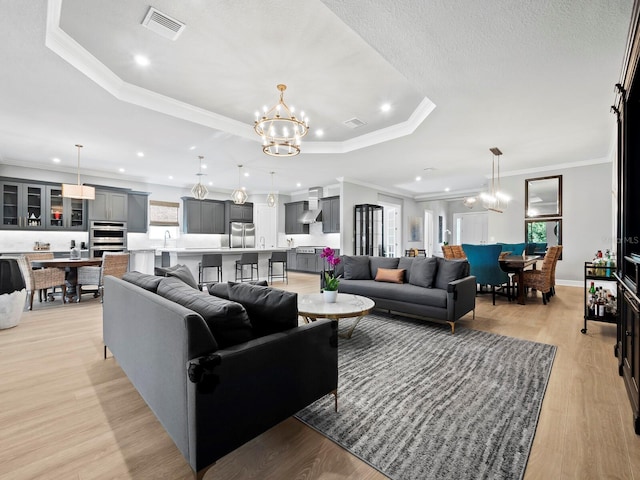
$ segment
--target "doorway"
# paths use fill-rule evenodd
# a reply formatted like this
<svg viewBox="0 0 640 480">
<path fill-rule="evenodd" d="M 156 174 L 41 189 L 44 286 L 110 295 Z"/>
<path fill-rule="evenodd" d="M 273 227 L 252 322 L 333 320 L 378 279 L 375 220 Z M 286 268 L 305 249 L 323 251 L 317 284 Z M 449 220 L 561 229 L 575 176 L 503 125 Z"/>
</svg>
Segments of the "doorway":
<svg viewBox="0 0 640 480">
<path fill-rule="evenodd" d="M 488 212 L 481 212 L 479 213 L 455 213 L 453 216 L 454 229 L 453 236 L 454 244 L 486 244 L 488 241 Z"/>
<path fill-rule="evenodd" d="M 424 210 L 424 233 L 426 254 L 429 258 L 433 255 L 434 247 L 433 249 L 434 241 L 434 217 L 433 212 L 429 210 Z"/>
<path fill-rule="evenodd" d="M 379 205 L 383 207 L 384 225 L 385 230 L 384 234 L 385 240 L 385 251 L 383 255 L 387 257 L 397 257 L 401 256 L 402 240 L 402 230 L 401 225 L 402 213 L 402 209 L 401 205 L 379 202 Z"/>
</svg>

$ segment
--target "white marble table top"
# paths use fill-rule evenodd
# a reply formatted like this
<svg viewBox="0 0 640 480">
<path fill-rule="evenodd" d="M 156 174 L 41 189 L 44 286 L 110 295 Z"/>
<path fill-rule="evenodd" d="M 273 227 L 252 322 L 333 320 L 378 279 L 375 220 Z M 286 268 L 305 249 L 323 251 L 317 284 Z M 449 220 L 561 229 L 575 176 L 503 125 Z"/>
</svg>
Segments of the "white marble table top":
<svg viewBox="0 0 640 480">
<path fill-rule="evenodd" d="M 342 318 L 359 317 L 368 314 L 375 305 L 374 301 L 366 297 L 350 294 L 338 293 L 336 303 L 325 303 L 322 292 L 315 294 L 306 294 L 298 296 L 298 311 L 301 316 L 314 319 L 319 318 L 338 319 Z"/>
</svg>

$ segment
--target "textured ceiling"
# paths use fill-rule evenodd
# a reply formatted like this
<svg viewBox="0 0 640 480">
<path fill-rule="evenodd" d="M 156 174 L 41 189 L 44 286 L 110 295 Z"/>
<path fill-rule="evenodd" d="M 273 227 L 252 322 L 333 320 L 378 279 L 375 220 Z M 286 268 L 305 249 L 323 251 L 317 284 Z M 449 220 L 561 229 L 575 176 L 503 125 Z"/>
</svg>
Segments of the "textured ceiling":
<svg viewBox="0 0 640 480">
<path fill-rule="evenodd" d="M 419 198 L 441 195 L 445 186 L 458 193 L 480 189 L 492 164 L 489 148 L 497 145 L 504 153 L 501 166 L 504 173 L 606 159 L 612 144 L 613 118 L 608 111 L 622 63 L 631 8 L 630 1 L 511 2 L 506 0 L 442 2 L 367 2 L 320 1 L 186 2 L 157 1 L 151 5 L 188 25 L 175 43 L 139 26 L 150 4 L 138 1 L 63 0 L 59 25 L 49 25 L 50 34 L 57 28 L 71 39 L 67 44 L 46 48 L 47 7 L 59 4 L 61 0 L 20 2 L 0 0 L 0 49 L 5 67 L 0 74 L 0 163 L 52 168 L 51 157 L 61 157 L 60 169 L 74 171 L 74 143 L 83 142 L 83 167 L 102 176 L 117 177 L 120 167 L 131 180 L 187 186 L 195 181 L 198 155 L 204 155 L 213 187 L 232 190 L 238 181 L 236 164 L 243 163 L 251 176 L 242 180 L 250 192 L 270 190 L 270 171 L 275 171 L 275 188 L 285 193 L 314 185 L 333 184 L 339 176 Z M 285 101 L 305 110 L 313 127 L 298 158 L 277 159 L 263 155 L 251 128 L 255 110 L 277 100 L 276 83 L 288 84 Z M 148 55 L 152 64 L 143 70 L 131 61 L 137 53 Z M 341 123 L 355 116 L 368 124 L 352 131 Z M 385 115 L 378 108 L 387 101 L 393 109 Z M 320 140 L 312 132 L 321 127 L 326 135 Z"/>
</svg>

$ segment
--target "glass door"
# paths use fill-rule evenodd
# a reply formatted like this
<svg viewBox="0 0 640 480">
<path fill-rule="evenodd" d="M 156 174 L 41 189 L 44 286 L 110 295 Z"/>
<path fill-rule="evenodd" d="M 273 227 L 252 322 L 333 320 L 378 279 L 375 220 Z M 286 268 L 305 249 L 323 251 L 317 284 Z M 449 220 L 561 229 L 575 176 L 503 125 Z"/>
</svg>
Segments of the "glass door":
<svg viewBox="0 0 640 480">
<path fill-rule="evenodd" d="M 2 223 L 3 227 L 8 228 L 14 227 L 17 228 L 21 226 L 20 223 L 18 210 L 19 194 L 20 185 L 13 183 L 1 183 L 2 193 Z"/>
<path fill-rule="evenodd" d="M 65 218 L 64 213 L 64 200 L 62 196 L 62 191 L 61 187 L 48 187 L 48 198 L 49 204 L 47 210 L 47 228 L 53 229 L 64 228 L 64 222 Z"/>
</svg>

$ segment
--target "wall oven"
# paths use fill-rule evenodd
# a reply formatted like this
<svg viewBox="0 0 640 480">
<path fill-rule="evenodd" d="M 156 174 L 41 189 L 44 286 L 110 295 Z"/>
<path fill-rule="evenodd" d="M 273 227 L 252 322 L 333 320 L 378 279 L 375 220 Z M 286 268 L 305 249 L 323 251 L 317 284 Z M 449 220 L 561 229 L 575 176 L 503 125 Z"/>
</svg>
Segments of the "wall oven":
<svg viewBox="0 0 640 480">
<path fill-rule="evenodd" d="M 91 221 L 89 232 L 89 256 L 93 258 L 98 257 L 102 257 L 103 252 L 122 252 L 126 251 L 127 243 L 127 231 L 126 222 L 96 221 Z"/>
</svg>

